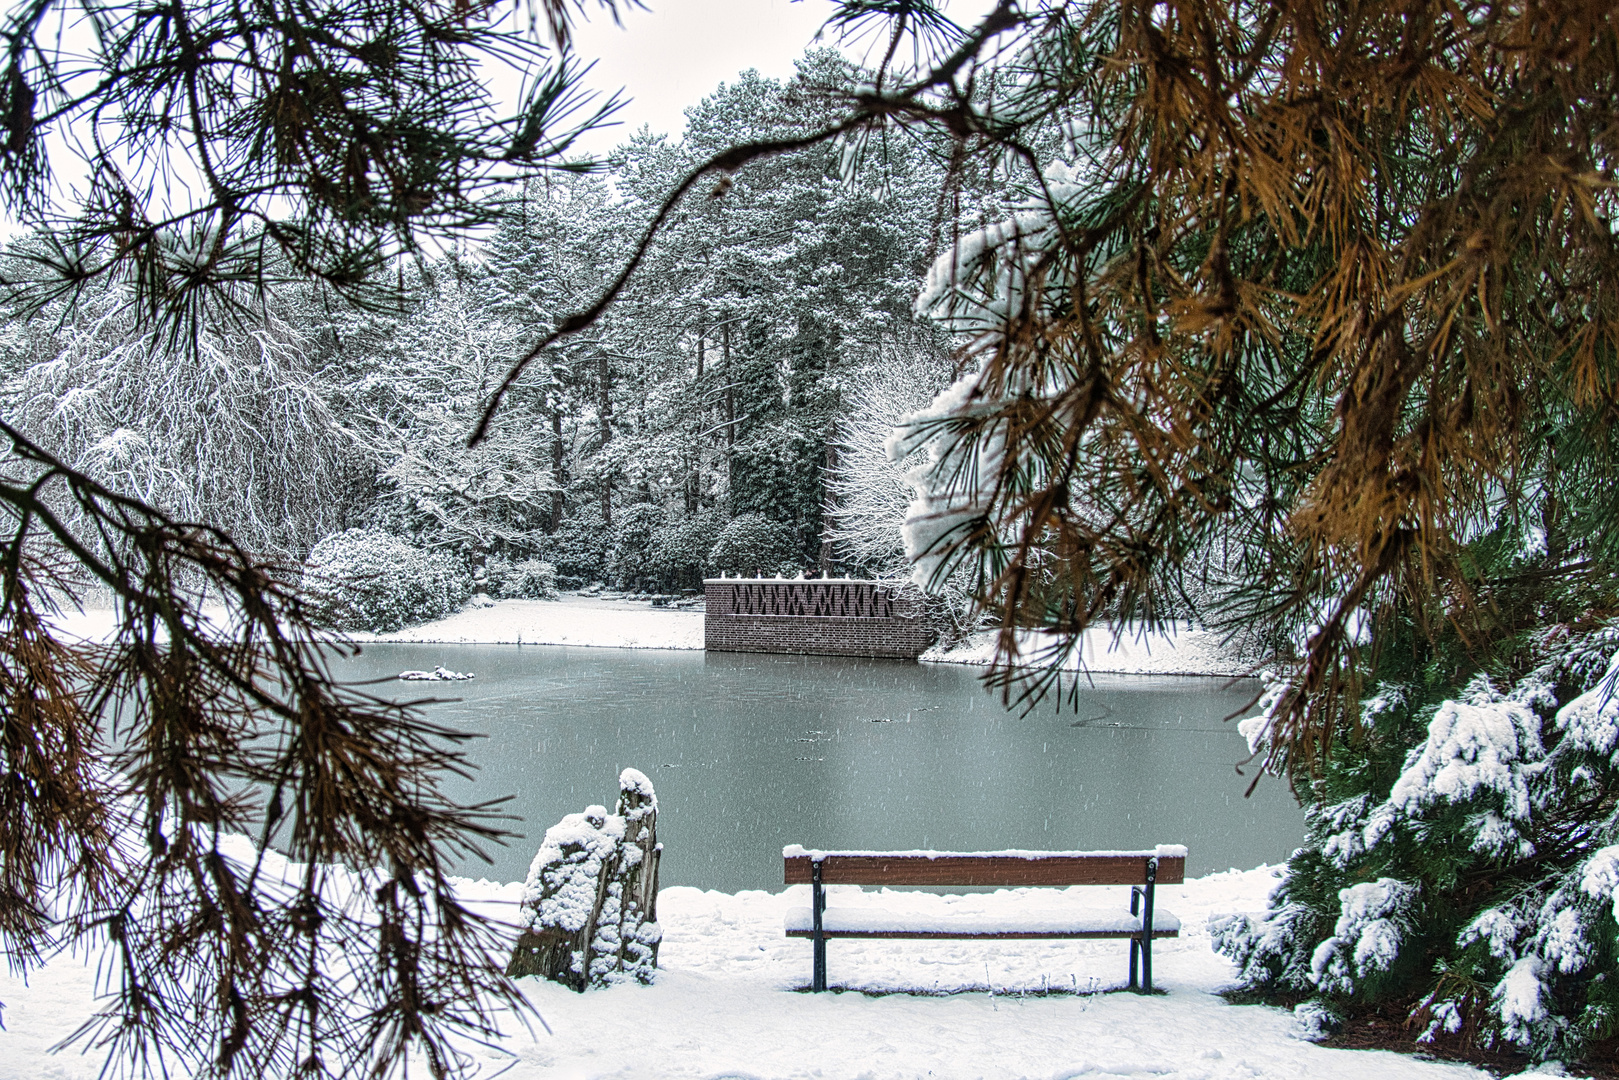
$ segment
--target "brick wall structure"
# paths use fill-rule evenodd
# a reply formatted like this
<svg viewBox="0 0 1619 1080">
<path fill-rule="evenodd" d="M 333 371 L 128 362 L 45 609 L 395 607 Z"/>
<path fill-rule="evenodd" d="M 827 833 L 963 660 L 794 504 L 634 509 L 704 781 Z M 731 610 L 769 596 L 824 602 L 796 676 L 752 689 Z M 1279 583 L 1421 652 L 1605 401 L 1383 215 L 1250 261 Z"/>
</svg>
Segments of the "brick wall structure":
<svg viewBox="0 0 1619 1080">
<path fill-rule="evenodd" d="M 922 596 L 913 586 L 859 579 L 807 579 L 722 578 L 705 580 L 705 649 L 719 651 L 815 654 L 915 659 L 932 644 L 935 634 L 924 613 Z"/>
</svg>

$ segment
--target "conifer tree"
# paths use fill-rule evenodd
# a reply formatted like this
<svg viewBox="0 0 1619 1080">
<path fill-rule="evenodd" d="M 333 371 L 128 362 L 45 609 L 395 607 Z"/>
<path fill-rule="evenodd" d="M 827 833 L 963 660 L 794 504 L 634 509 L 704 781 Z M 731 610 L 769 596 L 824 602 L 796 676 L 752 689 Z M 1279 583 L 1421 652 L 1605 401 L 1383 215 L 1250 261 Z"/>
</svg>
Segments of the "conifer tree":
<svg viewBox="0 0 1619 1080">
<path fill-rule="evenodd" d="M 497 1016 L 529 1008 L 499 970 L 501 935 L 458 901 L 449 867 L 505 835 L 490 807 L 447 799 L 443 779 L 466 772 L 462 734 L 336 681 L 328 665 L 332 648 L 292 585 L 288 567 L 249 549 L 214 522 L 193 522 L 109 485 L 0 420 L 10 450 L 0 473 L 0 953 L 23 974 L 63 949 L 106 946 L 102 1004 L 72 1041 L 107 1053 L 109 1068 L 137 1075 L 398 1075 L 413 1056 L 439 1077 L 466 1069 L 457 1039 L 492 1037 Z M 0 284 L 14 310 L 121 295 L 130 337 L 154 343 L 140 360 L 158 374 L 165 351 L 197 359 L 284 344 L 259 338 L 272 288 L 313 279 L 355 304 L 398 299 L 385 274 L 396 257 L 492 220 L 481 195 L 502 179 L 564 167 L 571 133 L 601 114 L 581 104 L 577 64 L 550 52 L 536 33 L 507 31 L 495 6 L 361 0 L 337 5 L 26 3 L 5 15 L 6 71 L 0 82 L 0 200 L 38 239 L 13 250 Z M 49 621 L 53 608 L 87 584 L 108 591 L 116 608 L 112 635 L 99 646 L 62 641 Z M 499 115 L 479 65 L 517 57 L 535 65 L 516 116 Z M 560 0 L 535 6 L 559 47 L 573 12 Z M 308 397 L 282 384 L 260 400 L 309 405 Z M 202 597 L 226 605 L 224 622 L 202 615 Z M 227 399 L 246 383 L 218 384 Z"/>
</svg>

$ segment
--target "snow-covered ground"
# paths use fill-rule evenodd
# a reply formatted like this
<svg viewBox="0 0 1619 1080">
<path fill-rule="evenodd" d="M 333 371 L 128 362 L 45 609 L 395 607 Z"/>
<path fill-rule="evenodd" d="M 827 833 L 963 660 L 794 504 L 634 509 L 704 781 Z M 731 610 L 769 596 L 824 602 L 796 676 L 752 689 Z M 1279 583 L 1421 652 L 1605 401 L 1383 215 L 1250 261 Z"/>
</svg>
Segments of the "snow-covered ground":
<svg viewBox="0 0 1619 1080">
<path fill-rule="evenodd" d="M 557 600 L 500 600 L 471 606 L 449 617 L 387 634 L 354 634 L 355 640 L 423 643 L 559 645 L 652 649 L 702 650 L 704 616 L 700 609 L 654 608 L 648 601 L 567 594 Z M 1187 626 L 1161 633 L 1128 630 L 1116 636 L 1110 627 L 1087 631 L 1081 652 L 1087 670 L 1104 673 L 1238 676 L 1252 674 L 1252 663 L 1235 654 L 1216 634 Z M 985 665 L 992 660 L 995 644 L 994 632 L 982 632 L 949 650 L 936 647 L 923 655 L 923 661 Z M 104 640 L 112 628 L 112 612 L 93 608 L 82 611 L 66 611 L 52 620 L 70 636 Z M 1041 642 L 1031 635 L 1025 655 L 1037 658 Z M 214 616 L 223 620 L 222 608 Z"/>
<path fill-rule="evenodd" d="M 1254 662 L 1241 656 L 1214 632 L 1181 624 L 1157 633 L 1130 628 L 1095 627 L 1084 632 L 1080 649 L 1070 656 L 1067 666 L 1076 669 L 1082 659 L 1085 670 L 1098 673 L 1236 676 L 1254 675 Z M 921 657 L 925 661 L 988 665 L 995 658 L 996 631 L 984 631 L 949 649 L 934 647 Z M 1022 634 L 1023 655 L 1031 662 L 1037 662 L 1046 641 L 1038 634 Z"/>
<path fill-rule="evenodd" d="M 559 600 L 500 600 L 487 607 L 470 607 L 446 618 L 381 636 L 354 635 L 363 640 L 440 643 L 509 643 L 663 649 L 699 650 L 703 648 L 703 613 L 699 611 L 652 607 L 650 602 L 606 599 L 570 594 Z"/>
<path fill-rule="evenodd" d="M 435 643 L 539 644 L 654 649 L 702 650 L 703 646 L 703 613 L 699 611 L 652 607 L 649 602 L 611 600 L 571 594 L 559 600 L 500 600 L 485 606 L 471 605 L 452 616 L 387 634 L 353 633 L 354 640 Z M 68 609 L 52 617 L 52 622 L 71 637 L 105 641 L 113 629 L 113 611 L 88 605 L 84 610 Z M 204 614 L 224 623 L 225 609 L 204 607 Z"/>
<path fill-rule="evenodd" d="M 1127 974 L 1124 942 L 829 942 L 831 984 L 866 991 L 807 995 L 810 944 L 783 936 L 784 912 L 807 902 L 807 888 L 728 894 L 673 887 L 660 893 L 659 914 L 665 933 L 657 981 L 578 994 L 531 977 L 522 983 L 551 1031 L 517 1026 L 495 1047 L 473 1049 L 484 1075 L 519 1080 L 568 1077 L 817 1078 L 836 1080 L 1159 1077 L 1168 1080 L 1406 1080 L 1484 1077 L 1473 1069 L 1383 1052 L 1326 1049 L 1297 1039 L 1291 1014 L 1281 1009 L 1230 1005 L 1216 993 L 1231 980 L 1232 967 L 1211 951 L 1205 925 L 1210 914 L 1261 909 L 1277 871 L 1264 868 L 1218 874 L 1159 890 L 1159 905 L 1182 917 L 1183 937 L 1155 945 L 1155 978 L 1166 994 L 1089 993 L 1040 995 L 1044 988 L 1089 991 L 1116 987 Z M 0 1079 L 92 1080 L 101 1065 L 99 1057 L 48 1053 L 90 1010 L 93 966 L 65 958 L 36 973 L 27 984 L 0 974 L 0 1000 L 5 1002 Z M 463 894 L 510 917 L 522 886 L 466 881 Z M 1122 890 L 1085 888 L 1068 898 L 1053 890 L 1034 890 L 1037 902 L 1125 903 Z M 1028 904 L 1027 889 L 971 898 L 988 909 Z"/>
</svg>

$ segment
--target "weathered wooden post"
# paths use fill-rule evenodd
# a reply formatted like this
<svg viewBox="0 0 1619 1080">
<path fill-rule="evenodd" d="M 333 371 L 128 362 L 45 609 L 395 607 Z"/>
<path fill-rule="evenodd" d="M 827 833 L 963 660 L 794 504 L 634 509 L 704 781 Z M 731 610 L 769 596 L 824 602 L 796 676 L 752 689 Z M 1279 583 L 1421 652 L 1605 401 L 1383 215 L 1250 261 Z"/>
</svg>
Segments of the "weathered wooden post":
<svg viewBox="0 0 1619 1080">
<path fill-rule="evenodd" d="M 615 813 L 624 821 L 624 834 L 620 851 L 619 876 L 621 880 L 619 946 L 617 971 L 631 973 L 643 982 L 649 981 L 656 964 L 661 935 L 656 912 L 661 844 L 656 839 L 657 799 L 649 779 L 638 770 L 626 769 L 620 775 L 620 793 Z"/>
<path fill-rule="evenodd" d="M 651 981 L 662 932 L 655 919 L 660 845 L 656 838 L 657 799 L 649 779 L 636 769 L 626 769 L 619 778 L 620 792 L 614 815 L 597 805 L 567 816 L 547 832 L 526 879 L 522 908 L 524 927 L 505 972 L 510 976 L 539 975 L 579 990 L 626 980 Z"/>
</svg>

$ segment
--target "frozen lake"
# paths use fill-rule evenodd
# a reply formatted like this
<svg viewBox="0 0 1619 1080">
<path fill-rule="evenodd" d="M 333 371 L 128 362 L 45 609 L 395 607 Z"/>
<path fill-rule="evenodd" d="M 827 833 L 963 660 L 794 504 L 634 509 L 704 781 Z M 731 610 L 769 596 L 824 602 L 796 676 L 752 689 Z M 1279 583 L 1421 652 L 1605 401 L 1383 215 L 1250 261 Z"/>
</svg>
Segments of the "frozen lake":
<svg viewBox="0 0 1619 1080">
<path fill-rule="evenodd" d="M 451 789 L 462 800 L 510 794 L 526 838 L 494 853 L 496 864 L 468 863 L 461 873 L 504 880 L 521 880 L 546 828 L 565 814 L 614 799 L 619 770 L 630 765 L 649 774 L 660 798 L 661 883 L 720 889 L 781 888 L 783 844 L 880 849 L 1141 848 L 1164 842 L 1189 845 L 1189 875 L 1283 860 L 1302 839 L 1303 817 L 1282 780 L 1268 778 L 1245 800 L 1247 780 L 1232 769 L 1247 751 L 1228 716 L 1255 695 L 1256 683 L 1208 678 L 1097 675 L 1081 692 L 1078 712 L 1044 706 L 1026 717 L 1008 711 L 979 682 L 980 668 L 836 658 L 541 646 L 374 644 L 338 669 L 347 678 L 376 678 L 437 665 L 478 674 L 471 682 L 383 684 L 398 699 L 459 698 L 426 707 L 434 719 L 489 735 L 471 744 L 471 756 L 482 768 L 474 789 Z"/>
</svg>

